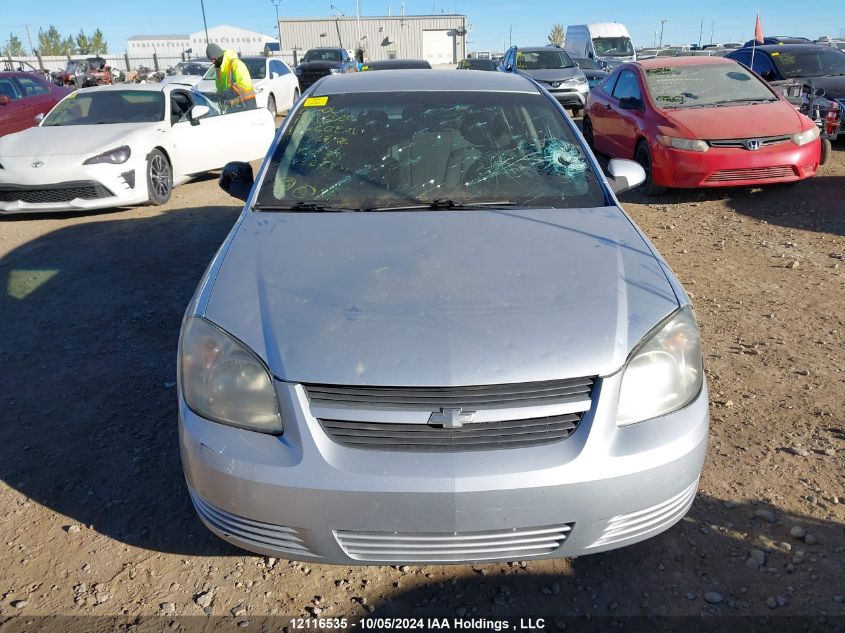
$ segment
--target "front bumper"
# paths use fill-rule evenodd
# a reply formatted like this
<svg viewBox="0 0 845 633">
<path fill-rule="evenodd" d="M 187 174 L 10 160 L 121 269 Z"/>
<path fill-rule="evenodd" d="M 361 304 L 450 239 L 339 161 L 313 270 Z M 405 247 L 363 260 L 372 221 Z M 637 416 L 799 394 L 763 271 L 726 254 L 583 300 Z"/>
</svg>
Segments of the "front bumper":
<svg viewBox="0 0 845 633">
<path fill-rule="evenodd" d="M 790 141 L 763 147 L 755 151 L 738 148 L 724 148 L 710 147 L 707 152 L 695 152 L 669 148 L 655 143 L 651 145 L 653 161 L 652 176 L 655 185 L 677 188 L 748 186 L 798 181 L 816 175 L 821 159 L 821 144 L 818 140 L 799 147 Z"/>
<path fill-rule="evenodd" d="M 566 107 L 574 107 L 583 108 L 590 89 L 589 83 L 585 83 L 572 86 L 563 85 L 557 88 L 546 86 L 551 95 L 562 105 Z"/>
<path fill-rule="evenodd" d="M 188 487 L 201 520 L 218 536 L 240 547 L 269 556 L 337 564 L 455 563 L 472 561 L 570 557 L 622 547 L 656 535 L 683 518 L 694 498 L 706 450 L 709 421 L 706 386 L 694 402 L 673 414 L 625 428 L 614 424 L 619 375 L 600 381 L 594 393 L 593 405 L 569 439 L 536 447 L 490 451 L 418 453 L 352 449 L 334 443 L 310 413 L 307 395 L 300 385 L 277 383 L 286 432 L 282 438 L 241 430 L 205 420 L 189 410 L 180 394 L 179 421 L 181 455 Z"/>
<path fill-rule="evenodd" d="M 128 162 L 119 165 L 103 164 L 51 168 L 49 162 L 40 169 L 32 168 L 28 161 L 3 160 L 4 169 L 0 170 L 0 214 L 7 214 L 89 210 L 139 204 L 148 201 L 145 160 L 132 157 Z M 16 163 L 25 162 L 25 166 Z"/>
</svg>

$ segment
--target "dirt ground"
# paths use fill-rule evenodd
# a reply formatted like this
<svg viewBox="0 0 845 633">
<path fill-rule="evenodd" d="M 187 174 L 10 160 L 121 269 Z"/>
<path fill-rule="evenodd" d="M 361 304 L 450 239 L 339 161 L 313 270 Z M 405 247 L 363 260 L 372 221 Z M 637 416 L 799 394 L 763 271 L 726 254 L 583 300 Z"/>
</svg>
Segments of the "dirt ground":
<svg viewBox="0 0 845 633">
<path fill-rule="evenodd" d="M 624 195 L 623 205 L 651 238 L 691 294 L 702 329 L 712 404 L 712 433 L 699 495 L 687 518 L 662 535 L 623 550 L 576 559 L 507 564 L 352 568 L 304 564 L 255 556 L 221 542 L 201 525 L 190 504 L 181 470 L 176 431 L 175 367 L 177 337 L 183 312 L 206 265 L 241 211 L 237 203 L 219 190 L 213 176 L 177 188 L 169 205 L 95 213 L 0 219 L 0 517 L 0 621 L 15 614 L 143 615 L 221 615 L 234 624 L 269 614 L 331 616 L 376 614 L 498 616 L 537 614 L 568 616 L 790 614 L 821 622 L 845 615 L 845 351 L 843 345 L 845 294 L 845 143 L 840 142 L 818 178 L 792 186 L 669 193 L 657 198 Z"/>
</svg>

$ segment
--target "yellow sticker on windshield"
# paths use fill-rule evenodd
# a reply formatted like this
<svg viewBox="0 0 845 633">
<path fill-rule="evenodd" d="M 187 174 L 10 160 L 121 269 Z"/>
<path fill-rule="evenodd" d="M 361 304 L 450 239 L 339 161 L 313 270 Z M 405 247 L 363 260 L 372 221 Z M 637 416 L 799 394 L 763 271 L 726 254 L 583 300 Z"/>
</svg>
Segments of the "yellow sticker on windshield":
<svg viewBox="0 0 845 633">
<path fill-rule="evenodd" d="M 302 107 L 321 107 L 326 105 L 328 100 L 328 96 L 323 96 L 321 97 L 310 97 L 305 100 Z"/>
<path fill-rule="evenodd" d="M 774 56 L 778 56 L 781 54 L 778 52 L 773 52 L 769 53 L 774 57 Z"/>
</svg>

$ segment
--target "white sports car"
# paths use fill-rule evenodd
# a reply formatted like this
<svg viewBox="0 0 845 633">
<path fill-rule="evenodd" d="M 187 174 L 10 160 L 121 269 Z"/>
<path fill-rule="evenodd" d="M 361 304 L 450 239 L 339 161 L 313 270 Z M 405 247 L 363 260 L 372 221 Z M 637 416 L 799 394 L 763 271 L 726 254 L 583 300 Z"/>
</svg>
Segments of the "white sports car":
<svg viewBox="0 0 845 633">
<path fill-rule="evenodd" d="M 221 168 L 229 161 L 251 161 L 265 156 L 275 134 L 275 121 L 265 109 L 257 109 L 222 115 L 205 97 L 179 84 L 123 84 L 82 89 L 70 94 L 55 106 L 38 126 L 0 138 L 0 213 L 85 210 L 146 203 L 163 204 L 169 199 L 173 186 L 181 184 L 195 174 Z"/>
<path fill-rule="evenodd" d="M 256 57 L 245 57 L 240 58 L 248 68 L 256 94 L 256 105 L 260 108 L 266 108 L 274 115 L 289 111 L 300 97 L 300 88 L 298 79 L 287 64 L 279 59 L 260 56 Z M 213 101 L 217 99 L 215 82 L 216 68 L 212 66 L 206 73 L 201 81 L 194 88 Z"/>
</svg>

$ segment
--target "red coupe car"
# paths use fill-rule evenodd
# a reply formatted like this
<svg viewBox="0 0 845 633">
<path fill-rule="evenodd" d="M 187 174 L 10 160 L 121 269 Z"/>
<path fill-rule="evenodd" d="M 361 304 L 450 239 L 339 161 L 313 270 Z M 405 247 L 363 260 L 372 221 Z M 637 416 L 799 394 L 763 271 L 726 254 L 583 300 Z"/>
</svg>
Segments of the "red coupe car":
<svg viewBox="0 0 845 633">
<path fill-rule="evenodd" d="M 0 72 L 0 136 L 20 131 L 37 125 L 40 120 L 36 117 L 40 114 L 46 115 L 55 105 L 71 91 L 69 88 L 61 87 L 53 84 L 33 73 L 12 71 L 14 72 Z"/>
<path fill-rule="evenodd" d="M 821 162 L 822 150 L 817 126 L 768 87 L 758 76 L 736 62 L 715 57 L 679 57 L 650 59 L 622 65 L 590 92 L 583 122 L 584 138 L 594 150 L 612 157 L 634 159 L 644 167 L 648 176 L 643 186 L 648 194 L 659 194 L 667 187 L 687 188 L 761 184 L 796 181 L 814 176 Z"/>
</svg>

